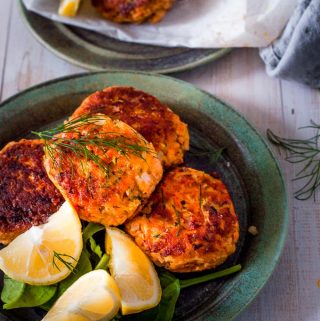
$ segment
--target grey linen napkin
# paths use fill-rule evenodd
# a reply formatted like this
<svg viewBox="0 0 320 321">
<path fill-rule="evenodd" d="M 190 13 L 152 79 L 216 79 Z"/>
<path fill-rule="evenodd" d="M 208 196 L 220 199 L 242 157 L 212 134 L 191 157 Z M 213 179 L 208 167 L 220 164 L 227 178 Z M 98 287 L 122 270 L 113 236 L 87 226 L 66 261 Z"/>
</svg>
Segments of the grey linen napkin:
<svg viewBox="0 0 320 321">
<path fill-rule="evenodd" d="M 281 36 L 269 46 L 260 50 L 260 55 L 266 65 L 266 70 L 268 75 L 286 79 L 290 79 L 307 84 L 313 87 L 320 88 L 320 0 L 300 0 L 294 13 Z"/>
</svg>

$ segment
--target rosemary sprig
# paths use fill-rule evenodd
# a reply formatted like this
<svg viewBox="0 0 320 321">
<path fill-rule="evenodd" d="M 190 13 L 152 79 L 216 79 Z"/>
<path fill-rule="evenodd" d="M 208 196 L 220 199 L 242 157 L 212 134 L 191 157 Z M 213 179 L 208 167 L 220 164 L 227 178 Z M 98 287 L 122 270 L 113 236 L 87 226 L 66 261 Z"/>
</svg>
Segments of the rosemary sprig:
<svg viewBox="0 0 320 321">
<path fill-rule="evenodd" d="M 302 168 L 296 175 L 293 181 L 303 181 L 302 187 L 297 190 L 294 194 L 296 199 L 301 200 L 306 200 L 312 197 L 315 197 L 316 190 L 320 187 L 320 124 L 317 124 L 313 121 L 311 121 L 311 125 L 303 127 L 301 129 L 310 128 L 316 131 L 315 135 L 307 139 L 292 139 L 282 138 L 274 134 L 271 130 L 267 129 L 267 136 L 270 142 L 275 145 L 284 150 L 286 154 L 285 160 L 294 164 L 302 164 Z"/>
<path fill-rule="evenodd" d="M 64 264 L 70 271 L 74 271 L 75 266 L 78 261 L 76 259 L 69 255 L 56 252 L 57 251 L 53 251 L 54 255 L 53 254 L 52 265 L 60 271 L 61 271 L 58 265 L 57 264 L 57 260 Z M 66 260 L 68 259 L 68 258 L 72 260 L 72 262 Z M 72 264 L 76 263 L 75 264 L 75 265 Z"/>
<path fill-rule="evenodd" d="M 97 136 L 92 137 L 81 134 L 81 128 L 85 125 L 95 125 L 99 128 L 99 122 L 105 121 L 105 117 L 100 115 L 83 115 L 72 120 L 57 126 L 57 127 L 40 132 L 31 132 L 44 140 L 44 149 L 46 153 L 52 160 L 55 166 L 59 167 L 56 155 L 57 157 L 57 153 L 60 159 L 66 159 L 70 161 L 72 173 L 74 169 L 72 158 L 69 153 L 73 153 L 80 162 L 81 167 L 84 173 L 85 172 L 89 161 L 94 162 L 108 177 L 110 172 L 110 163 L 106 162 L 100 154 L 104 156 L 109 149 L 114 149 L 124 156 L 128 156 L 130 154 L 144 159 L 143 154 L 145 152 L 153 152 L 150 148 L 131 141 L 130 138 L 124 136 L 116 132 L 105 132 L 99 131 Z M 72 138 L 56 136 L 60 134 L 74 134 Z M 95 148 L 99 153 L 95 153 L 92 149 Z"/>
</svg>

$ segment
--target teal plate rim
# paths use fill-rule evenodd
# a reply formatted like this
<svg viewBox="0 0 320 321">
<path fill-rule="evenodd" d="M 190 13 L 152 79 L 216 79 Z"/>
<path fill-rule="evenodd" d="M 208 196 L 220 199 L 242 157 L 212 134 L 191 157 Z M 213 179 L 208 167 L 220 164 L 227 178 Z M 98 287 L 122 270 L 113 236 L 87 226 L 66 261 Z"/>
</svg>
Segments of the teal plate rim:
<svg viewBox="0 0 320 321">
<path fill-rule="evenodd" d="M 89 71 L 141 71 L 165 74 L 190 70 L 196 67 L 215 61 L 231 52 L 233 48 L 201 49 L 152 46 L 121 41 L 100 35 L 99 40 L 104 40 L 113 44 L 107 50 L 97 44 L 82 38 L 81 34 L 74 33 L 73 30 L 83 30 L 87 35 L 94 34 L 94 32 L 75 27 L 70 28 L 61 23 L 55 22 L 28 11 L 24 6 L 22 0 L 19 0 L 19 8 L 25 24 L 37 41 L 60 58 Z M 124 45 L 127 53 L 127 57 L 123 55 L 122 49 L 118 52 L 115 47 Z M 138 52 L 142 48 L 147 48 L 146 56 L 140 56 Z M 149 58 L 149 48 L 153 48 L 152 53 Z M 127 58 L 133 60 L 128 63 L 126 62 Z M 161 53 L 163 50 L 163 58 Z M 110 62 L 107 60 L 111 58 Z"/>
<path fill-rule="evenodd" d="M 212 95 L 186 82 L 167 76 L 139 72 L 119 72 L 113 71 L 107 72 L 84 73 L 55 79 L 29 88 L 7 99 L 0 104 L 0 113 L 4 116 L 0 123 L 6 123 L 6 118 L 15 117 L 15 112 L 12 107 L 16 99 L 31 99 L 33 94 L 43 99 L 46 93 L 39 94 L 44 87 L 46 92 L 55 91 L 55 96 L 59 90 L 58 96 L 62 97 L 72 93 L 72 90 L 83 93 L 106 81 L 116 84 L 125 84 L 132 85 L 136 82 L 138 89 L 140 84 L 147 91 L 149 87 L 161 91 L 161 87 L 181 90 L 182 96 L 176 99 L 183 102 L 183 95 L 191 101 L 193 96 L 198 103 L 191 108 L 199 110 L 204 108 L 208 117 L 212 118 L 237 140 L 248 151 L 250 159 L 258 169 L 261 183 L 261 196 L 265 203 L 265 215 L 262 226 L 258 226 L 259 234 L 254 237 L 250 237 L 250 249 L 246 256 L 246 262 L 242 262 L 243 268 L 241 272 L 227 280 L 226 293 L 213 310 L 207 311 L 199 317 L 195 316 L 192 320 L 211 321 L 231 321 L 252 302 L 266 283 L 274 270 L 280 258 L 285 242 L 288 230 L 289 213 L 288 208 L 288 201 L 285 183 L 280 167 L 277 160 L 265 139 L 257 131 L 241 114 Z M 266 168 L 265 164 L 258 163 L 261 158 L 268 159 L 270 167 Z M 268 183 L 271 181 L 275 182 L 272 186 Z"/>
</svg>

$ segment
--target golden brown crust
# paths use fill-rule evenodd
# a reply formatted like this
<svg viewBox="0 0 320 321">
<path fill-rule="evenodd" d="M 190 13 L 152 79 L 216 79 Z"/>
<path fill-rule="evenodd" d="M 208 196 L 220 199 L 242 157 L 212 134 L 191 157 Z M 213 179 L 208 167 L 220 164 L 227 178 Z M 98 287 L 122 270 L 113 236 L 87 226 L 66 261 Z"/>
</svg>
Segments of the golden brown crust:
<svg viewBox="0 0 320 321">
<path fill-rule="evenodd" d="M 121 137 L 126 139 L 126 143 L 138 145 L 148 149 L 137 156 L 130 152 L 123 154 L 115 148 L 110 147 L 102 149 L 88 142 L 87 148 L 100 158 L 106 166 L 108 173 L 100 168 L 98 164 L 90 159 L 86 159 L 82 154 L 76 154 L 71 151 L 66 151 L 62 154 L 55 150 L 54 155 L 54 160 L 46 153 L 44 164 L 50 178 L 59 189 L 66 199 L 68 199 L 75 208 L 81 219 L 92 222 L 100 223 L 109 226 L 116 226 L 122 224 L 129 218 L 133 217 L 140 208 L 142 203 L 151 195 L 162 176 L 162 166 L 152 145 L 146 141 L 143 137 L 126 124 L 117 120 L 112 120 L 104 115 L 99 115 L 99 121 L 93 124 L 86 124 L 78 128 L 77 133 L 73 132 L 56 135 L 55 138 L 70 139 L 90 139 L 101 138 L 105 141 Z"/>
<path fill-rule="evenodd" d="M 149 200 L 147 205 L 139 215 L 125 225 L 125 229 L 135 240 L 139 247 L 147 253 L 156 265 L 162 266 L 174 272 L 188 272 L 199 271 L 213 268 L 224 262 L 236 249 L 236 243 L 239 237 L 239 224 L 230 195 L 222 181 L 200 171 L 185 167 L 180 167 L 168 172 Z"/>
<path fill-rule="evenodd" d="M 50 215 L 56 212 L 62 204 L 64 200 L 62 196 L 49 179 L 43 166 L 43 159 L 44 155 L 43 148 L 43 142 L 40 140 L 27 140 L 23 139 L 18 142 L 12 142 L 6 145 L 0 152 L 0 243 L 7 244 L 17 236 L 25 231 L 34 225 L 39 225 L 45 223 Z"/>
<path fill-rule="evenodd" d="M 141 23 L 147 21 L 152 23 L 156 23 L 162 20 L 168 10 L 170 10 L 175 0 L 92 0 L 92 3 L 97 9 L 106 19 L 119 23 Z"/>
<path fill-rule="evenodd" d="M 75 111 L 71 118 L 86 114 L 102 113 L 114 119 L 118 119 L 128 124 L 141 134 L 145 139 L 153 144 L 165 168 L 183 163 L 184 154 L 189 148 L 189 135 L 187 125 L 180 120 L 179 116 L 172 112 L 169 107 L 161 103 L 158 99 L 151 95 L 131 87 L 123 87 L 116 86 L 106 88 L 102 91 L 98 91 L 87 97 Z"/>
</svg>

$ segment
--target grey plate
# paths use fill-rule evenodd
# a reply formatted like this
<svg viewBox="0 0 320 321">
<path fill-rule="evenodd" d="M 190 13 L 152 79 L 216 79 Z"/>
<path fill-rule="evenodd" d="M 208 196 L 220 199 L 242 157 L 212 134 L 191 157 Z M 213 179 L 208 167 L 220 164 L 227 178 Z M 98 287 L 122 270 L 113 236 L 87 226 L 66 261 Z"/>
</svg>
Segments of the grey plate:
<svg viewBox="0 0 320 321">
<path fill-rule="evenodd" d="M 174 321 L 231 321 L 252 301 L 271 275 L 280 257 L 287 232 L 288 222 L 287 196 L 281 173 L 276 160 L 265 141 L 251 125 L 237 112 L 214 97 L 184 82 L 169 77 L 139 73 L 106 72 L 73 76 L 55 80 L 29 89 L 0 104 L 0 148 L 9 141 L 16 140 L 29 134 L 31 130 L 37 130 L 44 127 L 49 127 L 70 115 L 85 97 L 95 91 L 111 85 L 125 85 L 134 86 L 152 94 L 171 107 L 188 124 L 191 135 L 191 144 L 200 145 L 203 141 L 217 148 L 225 148 L 222 158 L 212 167 L 206 159 L 194 159 L 190 154 L 185 158 L 188 165 L 210 172 L 217 171 L 229 189 L 240 221 L 240 240 L 237 245 L 237 250 L 220 269 L 240 262 L 243 267 L 241 272 L 226 278 L 199 285 L 183 290 L 177 305 Z M 8 316 L 12 321 L 37 321 L 41 319 L 40 309 L 20 309 L 13 311 L 0 311 L 0 320 L 7 320 L 4 315 Z M 257 226 L 259 233 L 256 237 L 248 235 L 247 229 L 250 224 Z"/>
<path fill-rule="evenodd" d="M 20 6 L 22 15 L 28 27 L 39 42 L 58 56 L 72 63 L 81 67 L 92 71 L 113 70 L 128 70 L 147 71 L 155 73 L 171 73 L 190 69 L 217 59 L 228 53 L 232 49 L 205 49 L 171 48 L 130 43 L 121 41 L 90 31 L 81 28 L 68 26 L 45 18 L 26 9 L 20 0 Z"/>
</svg>

